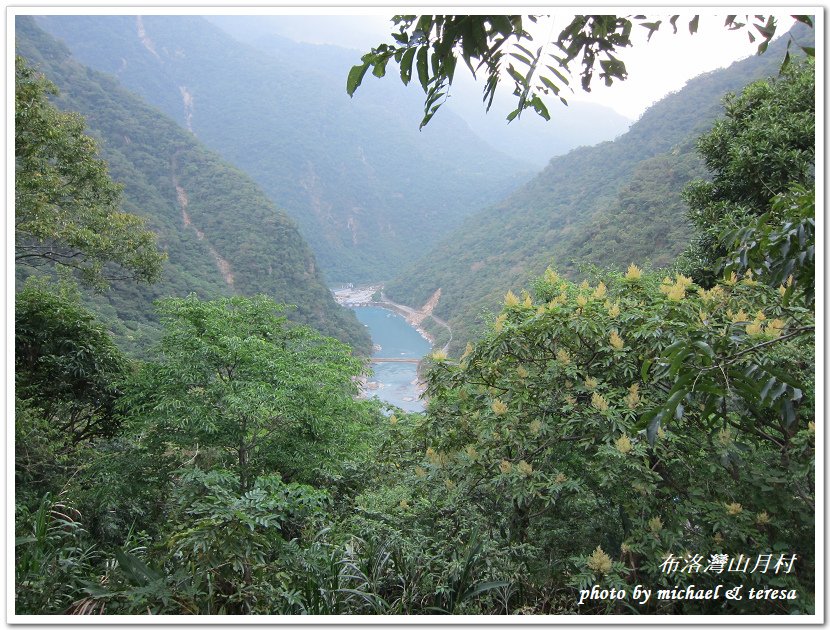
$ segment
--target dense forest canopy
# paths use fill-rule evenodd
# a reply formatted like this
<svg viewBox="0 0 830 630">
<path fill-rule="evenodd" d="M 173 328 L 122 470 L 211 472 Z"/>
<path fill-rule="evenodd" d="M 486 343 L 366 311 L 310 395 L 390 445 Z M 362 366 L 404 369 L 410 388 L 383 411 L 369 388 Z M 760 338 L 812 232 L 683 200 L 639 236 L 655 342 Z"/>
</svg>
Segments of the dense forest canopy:
<svg viewBox="0 0 830 630">
<path fill-rule="evenodd" d="M 124 276 L 151 282 L 160 276 L 164 255 L 157 251 L 155 234 L 144 227 L 145 222 L 133 215 L 119 212 L 121 189 L 108 176 L 106 163 L 97 158 L 97 148 L 93 139 L 84 134 L 84 121 L 79 115 L 61 112 L 47 100 L 47 95 L 56 93 L 56 87 L 34 71 L 22 57 L 15 57 L 15 264 L 33 266 L 56 265 L 78 269 L 86 282 L 104 284 L 107 274 L 103 267 L 109 263 L 120 267 Z"/>
<path fill-rule="evenodd" d="M 823 435 L 816 408 L 815 235 L 815 61 L 792 57 L 774 78 L 760 56 L 694 82 L 649 110 L 623 139 L 573 151 L 497 205 L 470 218 L 455 241 L 462 267 L 480 261 L 490 280 L 461 273 L 450 306 L 488 305 L 496 312 L 476 329 L 452 329 L 466 345 L 433 352 L 422 367 L 427 387 L 424 413 L 410 413 L 358 395 L 368 366 L 344 339 L 354 318 L 338 312 L 297 229 L 250 180 L 111 78 L 77 64 L 64 47 L 18 15 L 18 52 L 29 54 L 16 71 L 16 180 L 22 193 L 46 192 L 16 201 L 22 220 L 18 253 L 40 239 L 76 251 L 91 281 L 112 262 L 137 274 L 92 297 L 65 263 L 42 275 L 20 268 L 15 300 L 15 615 L 399 615 L 492 614 L 802 615 L 811 620 L 823 614 L 816 543 L 816 448 Z M 153 296 L 155 334 L 127 344 L 109 324 L 101 304 L 128 310 Z M 77 240 L 55 230 L 83 225 L 91 213 L 104 228 Z M 539 268 L 555 252 L 594 264 Z M 102 151 L 95 147 L 71 105 L 84 110 Z M 166 278 L 154 242 L 169 253 Z M 60 83 L 59 98 L 38 71 Z M 198 252 L 202 266 L 178 264 Z M 66 184 L 83 171 L 86 187 Z M 506 277 L 526 288 L 503 288 Z"/>
</svg>

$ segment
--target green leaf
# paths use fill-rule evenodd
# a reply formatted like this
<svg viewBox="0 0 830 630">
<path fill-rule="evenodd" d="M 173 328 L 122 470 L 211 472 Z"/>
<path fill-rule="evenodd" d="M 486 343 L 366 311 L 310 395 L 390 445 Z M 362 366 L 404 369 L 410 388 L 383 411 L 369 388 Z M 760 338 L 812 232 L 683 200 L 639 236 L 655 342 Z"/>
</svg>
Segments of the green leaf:
<svg viewBox="0 0 830 630">
<path fill-rule="evenodd" d="M 641 375 L 641 379 L 644 383 L 648 382 L 648 372 L 653 362 L 651 359 L 646 359 L 643 363 L 641 367 L 640 373 Z"/>
<path fill-rule="evenodd" d="M 560 92 L 560 88 L 555 84 L 551 80 L 544 76 L 540 76 L 540 81 L 556 95 Z"/>
<path fill-rule="evenodd" d="M 550 115 L 546 107 L 540 97 L 534 95 L 530 102 L 531 105 L 538 114 L 547 121 L 551 120 L 550 119 Z"/>
<path fill-rule="evenodd" d="M 511 56 L 521 61 L 527 65 L 530 66 L 532 63 L 530 59 L 523 55 L 516 53 L 512 53 L 511 51 L 510 56 Z"/>
<path fill-rule="evenodd" d="M 429 46 L 425 44 L 418 48 L 416 66 L 419 80 L 424 92 L 428 91 L 429 78 L 428 63 Z"/>
<path fill-rule="evenodd" d="M 136 585 L 142 585 L 148 582 L 160 580 L 162 576 L 157 572 L 149 568 L 144 562 L 132 555 L 125 552 L 121 549 L 116 549 L 114 555 L 119 564 L 129 579 Z"/>
<path fill-rule="evenodd" d="M 546 68 L 552 72 L 560 81 L 566 85 L 569 85 L 569 81 L 567 77 L 554 67 L 546 64 Z"/>
<path fill-rule="evenodd" d="M 697 14 L 689 23 L 689 33 L 691 34 L 695 34 L 698 30 L 699 21 L 699 17 Z"/>
<path fill-rule="evenodd" d="M 400 74 L 402 82 L 406 85 L 410 82 L 412 75 L 412 67 L 415 54 L 417 50 L 415 47 L 409 47 L 403 54 L 400 64 Z"/>
<path fill-rule="evenodd" d="M 348 95 L 352 97 L 357 89 L 360 85 L 370 65 L 367 61 L 363 63 L 364 64 L 353 66 L 348 74 L 346 90 Z"/>
<path fill-rule="evenodd" d="M 672 26 L 673 30 L 673 34 L 677 34 L 677 28 L 676 23 L 678 19 L 680 16 L 676 14 L 670 17 L 670 25 Z"/>
</svg>

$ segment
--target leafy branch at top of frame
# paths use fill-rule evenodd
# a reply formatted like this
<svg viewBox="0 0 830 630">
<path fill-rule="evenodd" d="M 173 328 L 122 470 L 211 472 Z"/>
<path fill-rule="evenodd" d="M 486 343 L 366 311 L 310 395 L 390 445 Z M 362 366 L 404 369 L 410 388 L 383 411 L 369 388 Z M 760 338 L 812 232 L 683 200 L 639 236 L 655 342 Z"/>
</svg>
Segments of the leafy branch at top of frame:
<svg viewBox="0 0 830 630">
<path fill-rule="evenodd" d="M 361 63 L 352 67 L 348 75 L 346 91 L 352 97 L 370 69 L 377 78 L 385 77 L 390 60 L 398 65 L 401 82 L 407 86 L 415 75 L 425 94 L 424 113 L 420 129 L 428 123 L 448 97 L 459 58 L 476 78 L 484 73 L 482 99 L 486 112 L 491 108 L 500 80 L 506 75 L 512 79 L 516 106 L 507 116 L 508 121 L 515 120 L 525 109 L 531 109 L 548 121 L 551 115 L 543 97 L 555 96 L 567 106 L 563 90 L 572 89 L 570 79 L 573 62 L 579 61 L 582 89 L 589 92 L 596 73 L 607 86 L 628 77 L 626 65 L 619 55 L 621 49 L 633 46 L 632 35 L 636 25 L 647 30 L 647 40 L 664 25 L 664 20 L 647 16 L 577 15 L 555 36 L 535 47 L 533 37 L 525 28 L 526 20 L 536 24 L 541 16 L 499 15 L 395 15 L 391 21 L 398 30 L 390 34 L 395 43 L 382 43 L 361 57 Z M 748 15 L 739 20 L 737 15 L 727 15 L 724 26 L 731 31 L 745 28 L 751 43 L 758 41 L 758 54 L 764 52 L 775 33 L 777 24 L 774 16 Z M 699 16 L 695 15 L 688 21 L 688 31 L 693 34 L 698 30 Z M 670 15 L 667 21 L 676 34 L 680 15 Z M 799 21 L 812 26 L 811 16 L 793 16 Z"/>
</svg>

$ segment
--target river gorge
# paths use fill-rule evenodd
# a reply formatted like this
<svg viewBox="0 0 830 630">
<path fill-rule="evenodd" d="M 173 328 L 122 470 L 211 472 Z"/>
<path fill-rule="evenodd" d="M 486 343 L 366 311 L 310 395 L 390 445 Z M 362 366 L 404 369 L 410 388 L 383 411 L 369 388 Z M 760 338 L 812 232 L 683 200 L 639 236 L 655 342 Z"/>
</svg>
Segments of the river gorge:
<svg viewBox="0 0 830 630">
<path fill-rule="evenodd" d="M 419 382 L 417 373 L 418 363 L 432 348 L 432 341 L 424 330 L 408 321 L 404 314 L 411 315 L 412 309 L 386 301 L 378 302 L 372 299 L 382 296 L 382 286 L 356 288 L 350 286 L 333 290 L 335 297 L 340 304 L 354 309 L 358 320 L 368 328 L 373 343 L 372 362 L 372 372 L 365 385 L 366 394 L 411 412 L 423 411 L 424 405 L 420 398 L 424 386 Z"/>
</svg>

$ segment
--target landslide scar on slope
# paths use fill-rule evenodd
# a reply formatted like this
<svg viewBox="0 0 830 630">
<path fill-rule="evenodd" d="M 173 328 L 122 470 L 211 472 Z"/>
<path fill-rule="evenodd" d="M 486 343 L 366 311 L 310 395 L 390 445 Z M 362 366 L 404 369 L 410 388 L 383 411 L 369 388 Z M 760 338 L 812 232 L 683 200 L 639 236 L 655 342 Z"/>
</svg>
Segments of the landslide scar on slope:
<svg viewBox="0 0 830 630">
<path fill-rule="evenodd" d="M 136 16 L 137 30 L 137 34 L 140 41 L 145 48 L 160 61 L 162 60 L 156 51 L 154 44 L 147 34 L 143 24 L 142 16 Z"/>
<path fill-rule="evenodd" d="M 228 287 L 232 290 L 234 289 L 234 276 L 229 262 L 220 255 L 205 237 L 204 232 L 196 227 L 187 211 L 189 201 L 186 192 L 179 182 L 175 174 L 175 166 L 173 166 L 172 177 L 177 196 L 177 199 L 182 215 L 183 226 L 186 228 L 190 227 L 195 233 L 198 240 L 205 241 L 207 247 L 214 259 L 218 269 Z"/>
</svg>

